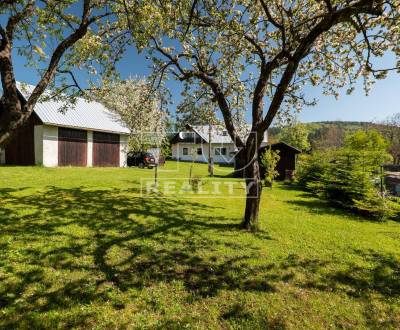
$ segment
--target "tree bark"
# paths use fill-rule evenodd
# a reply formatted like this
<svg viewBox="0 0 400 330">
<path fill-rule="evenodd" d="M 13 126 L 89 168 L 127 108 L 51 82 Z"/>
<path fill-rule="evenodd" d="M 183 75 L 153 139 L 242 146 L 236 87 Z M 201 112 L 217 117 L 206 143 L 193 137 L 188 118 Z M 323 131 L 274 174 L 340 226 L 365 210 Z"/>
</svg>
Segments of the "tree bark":
<svg viewBox="0 0 400 330">
<path fill-rule="evenodd" d="M 244 218 L 242 223 L 242 227 L 247 230 L 252 231 L 257 231 L 259 226 L 259 222 L 258 220 L 260 201 L 262 189 L 258 159 L 256 158 L 246 167 L 245 171 L 246 193 L 246 202 Z"/>
</svg>

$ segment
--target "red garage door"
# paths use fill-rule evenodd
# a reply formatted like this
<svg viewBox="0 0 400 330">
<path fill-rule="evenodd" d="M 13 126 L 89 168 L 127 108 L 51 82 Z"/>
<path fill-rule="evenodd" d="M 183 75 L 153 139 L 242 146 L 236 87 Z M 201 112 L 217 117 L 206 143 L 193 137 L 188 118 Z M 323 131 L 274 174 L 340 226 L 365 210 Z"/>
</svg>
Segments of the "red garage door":
<svg viewBox="0 0 400 330">
<path fill-rule="evenodd" d="M 58 162 L 59 166 L 87 166 L 87 132 L 82 130 L 63 128 L 59 127 L 58 132 L 59 143 Z"/>
<path fill-rule="evenodd" d="M 108 167 L 119 167 L 120 163 L 120 138 L 118 134 L 114 134 L 98 132 L 93 132 L 93 166 Z"/>
</svg>

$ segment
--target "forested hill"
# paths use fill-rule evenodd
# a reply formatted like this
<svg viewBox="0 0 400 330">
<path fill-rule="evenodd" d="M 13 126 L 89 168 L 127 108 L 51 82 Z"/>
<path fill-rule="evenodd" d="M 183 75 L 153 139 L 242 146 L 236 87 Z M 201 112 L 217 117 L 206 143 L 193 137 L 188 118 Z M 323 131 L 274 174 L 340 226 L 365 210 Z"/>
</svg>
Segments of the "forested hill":
<svg viewBox="0 0 400 330">
<path fill-rule="evenodd" d="M 279 127 L 273 127 L 269 129 L 269 141 L 273 143 L 279 141 L 283 141 L 297 147 L 302 150 L 333 148 L 342 146 L 346 135 L 358 130 L 369 130 L 374 129 L 381 133 L 389 142 L 398 144 L 400 140 L 400 126 L 396 125 L 395 126 L 368 122 L 340 121 L 328 121 L 324 122 L 299 123 L 293 126 Z"/>
<path fill-rule="evenodd" d="M 325 130 L 331 128 L 335 129 L 344 130 L 345 132 L 349 131 L 353 131 L 361 129 L 380 129 L 382 125 L 377 123 L 369 122 L 345 121 L 321 121 L 319 122 L 302 123 L 302 125 L 306 126 L 311 132 L 321 130 Z M 277 136 L 281 131 L 283 127 L 275 127 L 269 128 L 269 134 L 272 136 Z"/>
</svg>

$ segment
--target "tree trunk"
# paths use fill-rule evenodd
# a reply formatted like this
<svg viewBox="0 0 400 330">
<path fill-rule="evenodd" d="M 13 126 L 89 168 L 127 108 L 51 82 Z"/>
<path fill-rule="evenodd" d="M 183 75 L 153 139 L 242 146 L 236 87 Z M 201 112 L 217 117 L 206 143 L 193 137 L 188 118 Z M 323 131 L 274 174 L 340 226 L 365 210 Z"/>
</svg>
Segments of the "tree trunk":
<svg viewBox="0 0 400 330">
<path fill-rule="evenodd" d="M 245 176 L 244 169 L 246 165 L 246 158 L 244 153 L 244 149 L 242 149 L 235 155 L 234 166 L 234 177 L 240 178 L 244 178 Z"/>
<path fill-rule="evenodd" d="M 247 230 L 252 231 L 258 231 L 258 221 L 259 209 L 262 187 L 261 183 L 259 165 L 257 157 L 246 167 L 245 171 L 246 193 L 246 204 L 244 218 L 242 223 L 242 227 Z"/>
</svg>

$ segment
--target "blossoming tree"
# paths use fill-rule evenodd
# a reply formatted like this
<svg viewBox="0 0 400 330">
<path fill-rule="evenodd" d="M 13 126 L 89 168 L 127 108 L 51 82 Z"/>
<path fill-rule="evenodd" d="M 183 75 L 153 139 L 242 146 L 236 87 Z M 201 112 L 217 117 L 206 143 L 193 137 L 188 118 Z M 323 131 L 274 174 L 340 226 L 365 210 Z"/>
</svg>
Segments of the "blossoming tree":
<svg viewBox="0 0 400 330">
<path fill-rule="evenodd" d="M 130 79 L 126 80 L 117 80 L 110 82 L 102 88 L 96 89 L 93 93 L 93 98 L 102 103 L 110 110 L 118 114 L 125 124 L 131 131 L 129 143 L 130 150 L 143 150 L 149 147 L 161 147 L 166 138 L 167 113 L 163 108 L 161 90 L 154 91 L 148 81 L 141 79 Z"/>
<path fill-rule="evenodd" d="M 257 152 L 265 132 L 270 126 L 275 117 L 293 109 L 299 109 L 306 103 L 314 103 L 314 99 L 309 101 L 301 90 L 306 85 L 323 86 L 325 94 L 337 95 L 342 86 L 347 86 L 350 94 L 358 78 L 363 79 L 365 90 L 369 89 L 374 78 L 384 78 L 389 69 L 395 70 L 398 65 L 394 64 L 392 68 L 378 68 L 374 65 L 377 59 L 389 52 L 395 57 L 400 55 L 399 25 L 399 0 L 361 0 L 299 0 L 293 1 L 267 0 L 200 0 L 146 1 L 147 19 L 138 19 L 137 5 L 143 1 L 132 1 L 121 1 L 128 28 L 136 33 L 142 33 L 144 42 L 138 45 L 147 51 L 154 64 L 154 72 L 161 77 L 172 76 L 182 82 L 186 91 L 208 88 L 212 95 L 210 101 L 217 103 L 229 135 L 241 151 L 245 162 L 245 179 L 248 187 L 245 211 L 242 226 L 249 230 L 257 230 L 261 189 Z M 238 135 L 239 126 L 235 125 L 233 113 L 238 106 L 251 113 L 251 133 L 244 139 Z"/>
</svg>

